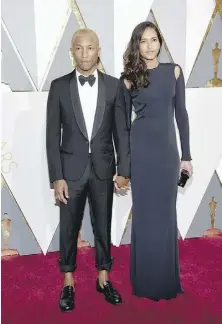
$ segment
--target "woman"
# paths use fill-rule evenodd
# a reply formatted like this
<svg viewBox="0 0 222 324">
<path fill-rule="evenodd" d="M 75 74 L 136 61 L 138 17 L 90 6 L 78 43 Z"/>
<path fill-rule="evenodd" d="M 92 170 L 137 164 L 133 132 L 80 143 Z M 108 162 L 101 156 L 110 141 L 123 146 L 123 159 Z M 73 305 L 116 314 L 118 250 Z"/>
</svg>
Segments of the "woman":
<svg viewBox="0 0 222 324">
<path fill-rule="evenodd" d="M 125 98 L 122 103 L 126 105 L 129 126 L 131 117 L 131 108 L 133 104 L 136 117 L 131 126 L 131 182 L 133 205 L 132 237 L 131 242 L 131 279 L 133 292 L 136 296 L 147 297 L 155 301 L 172 298 L 182 291 L 179 272 L 177 229 L 176 202 L 179 175 L 182 168 L 192 174 L 192 168 L 189 141 L 189 125 L 187 112 L 185 106 L 185 87 L 183 74 L 179 65 L 171 63 L 159 63 L 158 56 L 162 43 L 161 35 L 155 25 L 149 22 L 143 22 L 134 29 L 124 57 L 124 72 L 121 78 L 122 89 Z M 174 111 L 180 134 L 182 153 L 181 162 L 178 153 L 174 120 Z"/>
</svg>

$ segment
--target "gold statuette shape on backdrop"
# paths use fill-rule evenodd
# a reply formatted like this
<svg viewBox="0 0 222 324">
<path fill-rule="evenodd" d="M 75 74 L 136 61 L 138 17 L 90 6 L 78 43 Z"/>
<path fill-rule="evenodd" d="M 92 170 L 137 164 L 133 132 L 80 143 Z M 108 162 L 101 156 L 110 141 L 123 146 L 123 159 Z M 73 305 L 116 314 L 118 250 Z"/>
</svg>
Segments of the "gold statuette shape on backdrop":
<svg viewBox="0 0 222 324">
<path fill-rule="evenodd" d="M 4 244 L 3 248 L 1 251 L 1 257 L 17 255 L 19 255 L 18 251 L 14 249 L 9 249 L 9 240 L 11 232 L 11 225 L 12 221 L 9 218 L 7 212 L 6 214 L 5 212 L 4 217 L 1 221 L 1 225 L 3 234 Z"/>
<path fill-rule="evenodd" d="M 215 228 L 215 219 L 217 203 L 214 199 L 214 197 L 212 197 L 212 199 L 210 203 L 209 204 L 210 212 L 211 224 L 211 228 L 207 230 L 204 234 L 204 236 L 206 236 L 210 237 L 215 236 L 222 235 L 222 231 L 218 229 Z"/>
<path fill-rule="evenodd" d="M 219 12 L 222 20 L 222 0 L 216 0 L 216 8 L 217 12 Z"/>
<path fill-rule="evenodd" d="M 222 87 L 222 79 L 218 79 L 219 63 L 221 53 L 221 49 L 219 48 L 219 44 L 217 43 L 216 42 L 215 47 L 212 51 L 213 59 L 214 77 L 214 78 L 208 81 L 206 85 L 206 87 Z"/>
</svg>

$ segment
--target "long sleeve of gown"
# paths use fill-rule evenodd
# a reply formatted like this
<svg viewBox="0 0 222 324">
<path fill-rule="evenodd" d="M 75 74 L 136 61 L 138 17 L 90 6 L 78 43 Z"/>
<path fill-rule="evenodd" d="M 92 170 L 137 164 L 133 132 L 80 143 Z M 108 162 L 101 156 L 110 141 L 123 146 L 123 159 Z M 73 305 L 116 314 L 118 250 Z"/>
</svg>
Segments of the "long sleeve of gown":
<svg viewBox="0 0 222 324">
<path fill-rule="evenodd" d="M 185 83 L 183 73 L 181 67 L 180 69 L 180 74 L 176 81 L 176 85 L 175 106 L 175 113 L 176 121 L 178 126 L 180 137 L 182 155 L 181 160 L 185 161 L 189 161 L 191 160 L 190 145 L 189 122 L 188 115 L 186 108 L 185 99 Z"/>
</svg>

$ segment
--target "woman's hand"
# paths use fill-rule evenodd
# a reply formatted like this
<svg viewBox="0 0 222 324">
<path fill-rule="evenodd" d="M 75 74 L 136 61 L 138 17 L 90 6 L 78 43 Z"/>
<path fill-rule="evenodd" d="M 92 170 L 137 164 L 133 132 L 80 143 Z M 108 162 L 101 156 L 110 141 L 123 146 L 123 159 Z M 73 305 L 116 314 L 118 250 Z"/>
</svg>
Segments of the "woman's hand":
<svg viewBox="0 0 222 324">
<path fill-rule="evenodd" d="M 180 169 L 183 170 L 185 170 L 189 173 L 190 177 L 192 176 L 193 172 L 193 167 L 191 161 L 181 161 L 181 165 Z"/>
</svg>

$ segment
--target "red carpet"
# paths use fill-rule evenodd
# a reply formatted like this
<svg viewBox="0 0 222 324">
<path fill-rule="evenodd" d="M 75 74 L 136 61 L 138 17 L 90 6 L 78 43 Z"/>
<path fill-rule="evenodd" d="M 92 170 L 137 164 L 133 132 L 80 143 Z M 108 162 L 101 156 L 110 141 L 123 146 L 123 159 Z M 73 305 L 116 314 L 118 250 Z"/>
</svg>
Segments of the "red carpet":
<svg viewBox="0 0 222 324">
<path fill-rule="evenodd" d="M 118 248 L 113 248 L 113 255 L 115 259 L 112 273 L 110 278 L 122 295 L 124 303 L 120 306 L 116 307 L 108 304 L 104 301 L 102 296 L 95 291 L 95 281 L 96 271 L 94 267 L 94 254 L 92 248 L 85 248 L 79 251 L 76 290 L 76 309 L 71 313 L 62 314 L 58 308 L 58 301 L 62 280 L 57 264 L 58 253 L 51 253 L 46 256 L 40 255 L 13 257 L 9 260 L 2 260 L 2 324 L 61 324 L 65 323 L 92 324 L 118 324 L 122 323 L 137 324 L 195 324 L 222 324 L 222 238 L 217 239 L 190 239 L 180 242 L 181 276 L 185 293 L 170 301 L 162 301 L 158 303 L 145 299 L 140 299 L 132 295 L 129 279 L 129 246 L 122 246 Z"/>
</svg>

